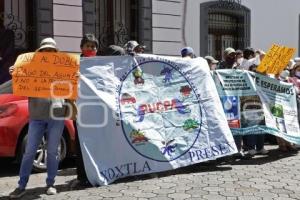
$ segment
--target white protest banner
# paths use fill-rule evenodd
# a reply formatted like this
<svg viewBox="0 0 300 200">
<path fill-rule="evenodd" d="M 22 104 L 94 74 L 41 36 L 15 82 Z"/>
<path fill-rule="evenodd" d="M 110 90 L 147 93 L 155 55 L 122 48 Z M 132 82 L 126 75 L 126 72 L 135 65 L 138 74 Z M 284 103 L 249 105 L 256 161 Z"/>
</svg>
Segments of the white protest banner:
<svg viewBox="0 0 300 200">
<path fill-rule="evenodd" d="M 78 101 L 79 115 L 77 120 L 82 152 L 88 179 L 94 185 L 106 185 L 120 178 L 128 176 L 151 173 L 169 170 L 233 154 L 237 152 L 233 137 L 226 120 L 218 94 L 206 61 L 201 58 L 187 60 L 149 55 L 133 56 L 83 58 L 81 62 L 81 77 L 79 97 Z"/>
<path fill-rule="evenodd" d="M 295 143 L 300 144 L 300 134 L 297 113 L 297 109 L 296 94 L 292 84 L 279 81 L 275 79 L 259 74 L 241 70 L 218 70 L 214 72 L 214 78 L 223 106 L 224 111 L 233 134 L 238 135 L 260 134 L 269 133 L 281 137 L 288 141 Z"/>
</svg>

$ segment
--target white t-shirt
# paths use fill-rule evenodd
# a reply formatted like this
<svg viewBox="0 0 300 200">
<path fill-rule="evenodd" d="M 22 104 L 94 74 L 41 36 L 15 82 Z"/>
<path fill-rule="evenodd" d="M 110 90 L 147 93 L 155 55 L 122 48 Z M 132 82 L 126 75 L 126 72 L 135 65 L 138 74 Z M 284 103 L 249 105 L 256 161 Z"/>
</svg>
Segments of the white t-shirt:
<svg viewBox="0 0 300 200">
<path fill-rule="evenodd" d="M 257 65 L 257 67 L 260 63 L 260 59 L 259 56 L 257 56 L 253 58 L 248 60 L 247 59 L 243 59 L 240 65 L 236 67 L 239 69 L 249 70 L 249 67 L 253 65 Z"/>
</svg>

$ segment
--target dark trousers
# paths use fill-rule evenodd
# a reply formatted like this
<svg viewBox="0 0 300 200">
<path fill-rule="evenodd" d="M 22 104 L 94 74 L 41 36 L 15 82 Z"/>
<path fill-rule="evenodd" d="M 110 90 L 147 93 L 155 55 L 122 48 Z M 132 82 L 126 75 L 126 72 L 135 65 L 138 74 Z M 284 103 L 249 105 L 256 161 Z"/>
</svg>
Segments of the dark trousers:
<svg viewBox="0 0 300 200">
<path fill-rule="evenodd" d="M 75 158 L 76 163 L 77 179 L 80 181 L 84 182 L 88 181 L 87 176 L 85 170 L 82 154 L 80 144 L 78 132 L 77 124 L 75 120 L 73 120 L 73 124 L 75 129 L 75 136 L 76 154 L 76 160 Z"/>
<path fill-rule="evenodd" d="M 264 134 L 259 134 L 261 135 L 247 135 L 245 136 L 246 138 L 248 150 L 262 150 L 264 147 Z"/>
</svg>

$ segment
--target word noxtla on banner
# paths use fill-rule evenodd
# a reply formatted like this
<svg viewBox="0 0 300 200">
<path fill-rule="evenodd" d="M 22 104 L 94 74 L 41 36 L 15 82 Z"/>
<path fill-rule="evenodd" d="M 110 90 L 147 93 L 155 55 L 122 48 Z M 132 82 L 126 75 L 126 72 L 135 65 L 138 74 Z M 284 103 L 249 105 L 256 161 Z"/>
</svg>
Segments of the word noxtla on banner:
<svg viewBox="0 0 300 200">
<path fill-rule="evenodd" d="M 206 60 L 199 58 L 188 60 L 150 55 L 140 55 L 135 57 L 129 56 L 85 58 L 81 59 L 81 69 L 80 93 L 77 103 L 79 109 L 78 126 L 79 135 L 83 157 L 88 178 L 93 185 L 106 185 L 117 179 L 128 176 L 165 171 L 233 154 L 237 152 L 235 144 L 224 114 L 221 103 Z"/>
<path fill-rule="evenodd" d="M 76 99 L 78 87 L 79 56 L 74 54 L 60 53 L 55 53 L 37 52 L 35 53 L 29 53 L 21 54 L 17 59 L 15 63 L 15 69 L 12 75 L 13 77 L 13 91 L 15 95 L 33 97 L 50 98 L 54 98 Z"/>
</svg>

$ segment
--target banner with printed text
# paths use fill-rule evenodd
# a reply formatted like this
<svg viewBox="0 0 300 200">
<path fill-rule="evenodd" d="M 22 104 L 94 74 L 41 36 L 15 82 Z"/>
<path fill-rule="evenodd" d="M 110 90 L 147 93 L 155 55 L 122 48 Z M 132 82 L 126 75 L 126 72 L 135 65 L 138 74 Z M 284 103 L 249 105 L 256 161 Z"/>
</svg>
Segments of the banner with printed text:
<svg viewBox="0 0 300 200">
<path fill-rule="evenodd" d="M 79 113 L 77 121 L 80 141 L 85 167 L 89 181 L 94 185 L 106 185 L 117 179 L 128 176 L 159 172 L 178 168 L 236 153 L 236 147 L 229 127 L 226 120 L 218 94 L 206 61 L 201 58 L 187 60 L 149 55 L 142 55 L 136 57 L 126 56 L 85 58 L 81 59 L 81 77 L 79 97 L 77 101 Z"/>
<path fill-rule="evenodd" d="M 216 70 L 213 75 L 228 123 L 234 135 L 258 134 L 269 133 L 283 138 L 294 143 L 300 144 L 300 134 L 297 113 L 297 106 L 295 89 L 292 84 L 279 81 L 275 79 L 259 74 L 241 70 Z"/>
</svg>

